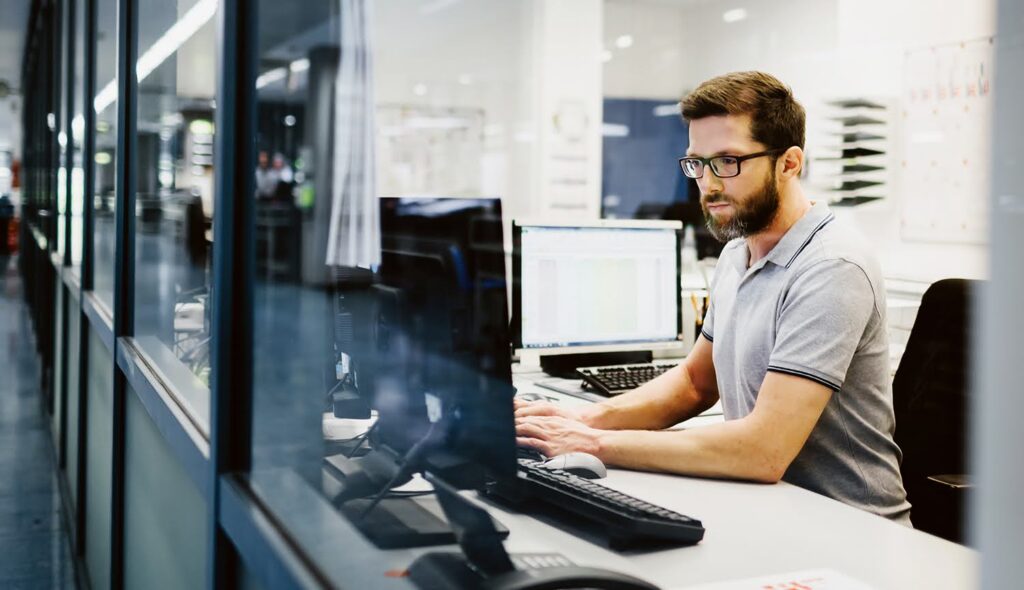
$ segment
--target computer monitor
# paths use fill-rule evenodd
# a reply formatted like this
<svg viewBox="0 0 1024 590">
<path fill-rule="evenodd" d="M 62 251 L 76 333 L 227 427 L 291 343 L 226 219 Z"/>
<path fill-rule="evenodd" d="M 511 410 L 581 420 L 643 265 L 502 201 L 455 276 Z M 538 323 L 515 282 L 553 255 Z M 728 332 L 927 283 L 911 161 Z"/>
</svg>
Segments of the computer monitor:
<svg viewBox="0 0 1024 590">
<path fill-rule="evenodd" d="M 682 350 L 681 334 L 680 247 L 681 223 L 675 221 L 598 220 L 585 223 L 554 223 L 513 221 L 513 234 L 513 340 L 516 353 L 524 360 L 531 356 L 637 351 Z"/>
<path fill-rule="evenodd" d="M 374 404 L 379 414 L 375 443 L 401 456 L 421 444 L 425 450 L 421 466 L 458 487 L 477 487 L 488 477 L 509 477 L 515 474 L 515 446 L 510 353 L 501 207 L 498 199 L 470 198 L 381 198 L 382 257 L 379 271 L 373 376 Z"/>
</svg>

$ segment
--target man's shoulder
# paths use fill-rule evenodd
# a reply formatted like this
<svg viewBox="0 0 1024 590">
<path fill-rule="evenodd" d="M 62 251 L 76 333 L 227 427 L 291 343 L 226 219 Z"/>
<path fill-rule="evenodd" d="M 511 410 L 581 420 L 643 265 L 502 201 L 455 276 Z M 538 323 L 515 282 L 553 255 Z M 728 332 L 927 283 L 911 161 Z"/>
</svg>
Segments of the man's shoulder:
<svg viewBox="0 0 1024 590">
<path fill-rule="evenodd" d="M 872 280 L 880 279 L 881 275 L 880 267 L 872 246 L 868 239 L 849 221 L 838 217 L 833 219 L 819 230 L 793 263 L 791 269 L 797 274 L 814 267 L 835 266 L 842 261 L 861 268 Z"/>
</svg>

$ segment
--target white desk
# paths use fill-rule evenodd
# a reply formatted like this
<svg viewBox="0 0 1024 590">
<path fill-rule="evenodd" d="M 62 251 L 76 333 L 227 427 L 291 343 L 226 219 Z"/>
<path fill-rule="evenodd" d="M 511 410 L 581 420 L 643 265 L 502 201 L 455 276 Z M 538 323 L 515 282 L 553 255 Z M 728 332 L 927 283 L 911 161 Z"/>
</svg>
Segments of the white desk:
<svg viewBox="0 0 1024 590">
<path fill-rule="evenodd" d="M 527 516 L 494 508 L 495 514 L 512 532 L 505 546 L 511 551 L 550 551 L 562 553 L 578 563 L 624 571 L 666 588 L 760 576 L 791 571 L 830 568 L 878 588 L 939 588 L 962 589 L 978 587 L 978 552 L 895 523 L 787 483 L 769 485 L 719 481 L 614 469 L 599 483 L 701 520 L 707 531 L 704 540 L 696 546 L 639 554 L 617 554 Z M 516 373 L 516 384 L 521 390 L 556 395 L 549 391 L 532 389 L 534 374 Z"/>
</svg>

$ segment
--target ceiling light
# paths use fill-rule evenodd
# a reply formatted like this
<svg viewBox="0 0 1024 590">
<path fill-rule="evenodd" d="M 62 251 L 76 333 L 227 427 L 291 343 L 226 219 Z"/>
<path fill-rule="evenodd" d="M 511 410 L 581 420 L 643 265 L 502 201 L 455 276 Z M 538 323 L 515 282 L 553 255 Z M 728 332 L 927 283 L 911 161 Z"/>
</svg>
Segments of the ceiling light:
<svg viewBox="0 0 1024 590">
<path fill-rule="evenodd" d="M 602 51 L 601 56 L 601 61 L 605 63 L 610 62 L 613 57 L 613 53 L 609 50 L 606 49 Z"/>
<path fill-rule="evenodd" d="M 261 89 L 272 83 L 282 80 L 287 76 L 287 69 L 283 67 L 279 67 L 268 71 L 259 76 L 256 81 L 256 88 Z"/>
<path fill-rule="evenodd" d="M 680 115 L 681 111 L 681 107 L 680 103 L 673 103 L 669 104 L 659 105 L 653 108 L 653 115 L 657 117 L 676 116 Z"/>
<path fill-rule="evenodd" d="M 219 0 L 199 0 L 154 43 L 151 47 L 141 54 L 136 63 L 136 80 L 140 83 L 167 59 L 172 55 L 204 25 L 211 20 L 216 13 Z M 117 85 L 116 79 L 109 82 L 94 98 L 94 108 L 98 114 L 111 105 L 117 98 Z"/>
<path fill-rule="evenodd" d="M 468 74 L 463 74 L 458 77 L 458 83 L 465 86 L 471 85 L 473 81 L 471 76 Z"/>
<path fill-rule="evenodd" d="M 729 23 L 733 23 L 741 21 L 747 18 L 747 11 L 742 8 L 735 8 L 727 11 L 723 13 L 722 17 L 724 22 Z"/>
<path fill-rule="evenodd" d="M 428 90 L 426 85 L 421 83 L 417 83 L 413 88 L 413 93 L 417 96 L 422 96 L 426 95 Z"/>
<path fill-rule="evenodd" d="M 616 47 L 623 49 L 630 48 L 633 44 L 634 40 L 632 36 L 627 34 L 619 36 L 615 41 Z"/>
<path fill-rule="evenodd" d="M 303 58 L 294 61 L 290 63 L 289 68 L 292 73 L 297 73 L 308 70 L 310 66 L 310 62 L 308 58 Z"/>
</svg>

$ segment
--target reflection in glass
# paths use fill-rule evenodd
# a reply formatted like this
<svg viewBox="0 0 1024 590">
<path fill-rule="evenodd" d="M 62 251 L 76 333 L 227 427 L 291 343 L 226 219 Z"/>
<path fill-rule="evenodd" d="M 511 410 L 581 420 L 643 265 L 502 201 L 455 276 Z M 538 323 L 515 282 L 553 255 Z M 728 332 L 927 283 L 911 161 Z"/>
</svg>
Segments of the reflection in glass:
<svg viewBox="0 0 1024 590">
<path fill-rule="evenodd" d="M 214 178 L 214 114 L 216 86 L 215 16 L 216 0 L 182 0 L 175 2 L 144 0 L 140 4 L 139 40 L 137 125 L 134 145 L 136 159 L 135 215 L 136 239 L 135 296 L 135 335 L 140 346 L 155 361 L 183 398 L 179 400 L 201 427 L 205 429 L 209 403 L 207 391 L 210 371 L 210 272 Z"/>
<path fill-rule="evenodd" d="M 117 12 L 118 0 L 97 0 L 96 9 L 97 44 L 94 82 L 97 93 L 91 100 L 95 113 L 95 133 L 94 162 L 82 164 L 94 166 L 94 182 L 92 199 L 88 205 L 94 208 L 93 255 L 93 285 L 96 296 L 113 311 L 115 251 L 115 214 L 116 210 L 115 187 L 117 148 L 117 26 Z"/>
<path fill-rule="evenodd" d="M 505 90 L 506 80 L 484 89 L 426 95 L 417 93 L 413 82 L 398 84 L 410 69 L 406 59 L 433 45 L 425 34 L 422 47 L 375 51 L 372 38 L 383 29 L 395 33 L 408 12 L 373 2 L 312 3 L 301 14 L 269 0 L 260 1 L 257 135 L 253 198 L 256 253 L 253 350 L 253 472 L 298 474 L 338 507 L 341 520 L 347 500 L 368 492 L 351 488 L 343 493 L 329 473 L 342 454 L 361 455 L 374 448 L 368 460 L 392 474 L 396 458 L 427 440 L 432 450 L 467 451 L 457 486 L 476 484 L 484 472 L 507 472 L 514 465 L 507 311 L 500 199 L 483 199 L 482 169 L 503 165 L 513 146 L 484 139 L 487 117 L 494 114 L 483 106 Z M 451 87 L 461 89 L 487 76 L 468 67 L 451 73 Z M 489 2 L 485 15 L 473 8 L 468 18 L 492 18 L 491 10 L 520 11 L 505 3 Z M 432 430 L 429 417 L 435 411 L 458 418 Z M 505 102 L 494 109 L 509 117 L 514 108 Z M 426 193 L 446 198 L 411 198 Z"/>
<path fill-rule="evenodd" d="M 70 200 L 71 232 L 69 238 L 72 266 L 79 266 L 82 261 L 82 218 L 84 203 L 83 145 L 84 141 L 84 107 L 86 98 L 84 94 L 85 59 L 86 7 L 81 3 L 75 7 L 74 24 L 74 54 L 73 71 L 70 150 L 71 188 Z"/>
</svg>

